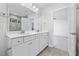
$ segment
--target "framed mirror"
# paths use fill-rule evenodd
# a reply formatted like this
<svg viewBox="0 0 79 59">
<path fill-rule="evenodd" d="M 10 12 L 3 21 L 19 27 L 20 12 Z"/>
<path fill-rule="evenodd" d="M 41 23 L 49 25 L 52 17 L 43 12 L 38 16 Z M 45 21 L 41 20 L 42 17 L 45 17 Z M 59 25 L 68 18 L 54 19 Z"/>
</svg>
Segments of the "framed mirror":
<svg viewBox="0 0 79 59">
<path fill-rule="evenodd" d="M 9 20 L 9 31 L 20 31 L 21 29 L 21 17 L 14 15 L 10 15 Z"/>
</svg>

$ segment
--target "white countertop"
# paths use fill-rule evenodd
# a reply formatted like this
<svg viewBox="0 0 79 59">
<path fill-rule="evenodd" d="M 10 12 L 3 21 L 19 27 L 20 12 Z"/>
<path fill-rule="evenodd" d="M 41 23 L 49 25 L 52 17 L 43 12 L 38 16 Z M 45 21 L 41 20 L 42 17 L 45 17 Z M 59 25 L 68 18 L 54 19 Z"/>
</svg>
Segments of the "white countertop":
<svg viewBox="0 0 79 59">
<path fill-rule="evenodd" d="M 25 36 L 33 35 L 41 33 L 48 33 L 48 31 L 35 32 L 36 31 L 29 31 L 22 34 L 20 33 L 8 32 L 6 34 L 6 36 L 10 38 L 15 38 Z"/>
</svg>

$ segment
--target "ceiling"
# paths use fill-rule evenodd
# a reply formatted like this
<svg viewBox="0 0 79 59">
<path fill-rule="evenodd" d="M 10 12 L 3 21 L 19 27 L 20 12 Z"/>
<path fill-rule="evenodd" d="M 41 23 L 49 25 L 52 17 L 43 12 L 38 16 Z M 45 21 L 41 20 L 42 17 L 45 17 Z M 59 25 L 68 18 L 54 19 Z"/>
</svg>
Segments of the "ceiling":
<svg viewBox="0 0 79 59">
<path fill-rule="evenodd" d="M 70 3 L 31 3 L 34 5 L 38 8 L 41 9 L 47 8 L 53 6 L 51 7 L 57 6 L 68 5 Z"/>
<path fill-rule="evenodd" d="M 33 12 L 32 11 L 25 7 L 21 6 L 21 4 L 17 3 L 9 3 L 8 6 L 9 12 L 12 13 L 16 13 L 20 15 L 21 16 L 28 15 L 26 14 L 31 15 Z"/>
<path fill-rule="evenodd" d="M 50 6 L 56 4 L 54 3 L 34 3 L 32 4 L 41 9 L 43 9 Z"/>
<path fill-rule="evenodd" d="M 9 3 L 8 6 L 10 12 L 19 13 L 19 15 L 23 15 L 32 14 L 32 11 L 29 11 L 29 9 L 25 7 L 21 6 L 21 4 L 17 3 Z M 42 9 L 46 8 L 55 4 L 56 3 L 31 3 L 41 10 Z"/>
</svg>

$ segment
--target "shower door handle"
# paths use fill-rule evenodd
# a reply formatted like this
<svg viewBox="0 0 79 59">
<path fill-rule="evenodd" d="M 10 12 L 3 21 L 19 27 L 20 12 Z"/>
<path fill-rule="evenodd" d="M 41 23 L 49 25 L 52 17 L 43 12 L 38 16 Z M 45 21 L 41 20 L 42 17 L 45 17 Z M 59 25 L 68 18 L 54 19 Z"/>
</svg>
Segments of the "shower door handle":
<svg viewBox="0 0 79 59">
<path fill-rule="evenodd" d="M 72 35 L 76 35 L 76 33 L 69 33 Z"/>
</svg>

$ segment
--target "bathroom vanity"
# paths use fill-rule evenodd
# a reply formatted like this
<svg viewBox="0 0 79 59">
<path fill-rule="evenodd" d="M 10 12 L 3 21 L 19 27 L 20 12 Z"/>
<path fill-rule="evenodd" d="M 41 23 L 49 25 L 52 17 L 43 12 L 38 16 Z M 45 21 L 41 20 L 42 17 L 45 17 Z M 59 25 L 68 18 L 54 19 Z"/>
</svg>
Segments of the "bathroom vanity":
<svg viewBox="0 0 79 59">
<path fill-rule="evenodd" d="M 42 32 L 31 32 L 19 34 L 18 32 L 18 34 L 8 33 L 7 34 L 7 39 L 8 43 L 7 43 L 8 45 L 7 48 L 8 46 L 7 50 L 7 54 L 10 56 L 35 56 L 39 54 L 44 48 L 48 46 L 48 37 L 49 35 L 47 31 L 45 32 L 46 31 Z"/>
<path fill-rule="evenodd" d="M 8 31 L 10 31 L 6 33 L 7 41 L 7 55 L 12 56 L 35 56 L 39 54 L 44 48 L 48 46 L 48 35 L 49 37 L 48 31 L 37 32 L 35 32 L 40 30 L 40 26 L 38 18 L 38 14 L 34 12 L 27 8 L 24 8 L 22 5 L 18 4 L 8 4 L 8 11 L 9 9 L 8 14 L 9 12 L 8 21 Z M 21 33 L 20 33 L 16 31 L 21 31 Z M 26 32 L 23 31 L 28 31 Z M 15 8 L 16 6 L 16 10 Z M 13 6 L 15 7 L 12 7 Z"/>
</svg>

